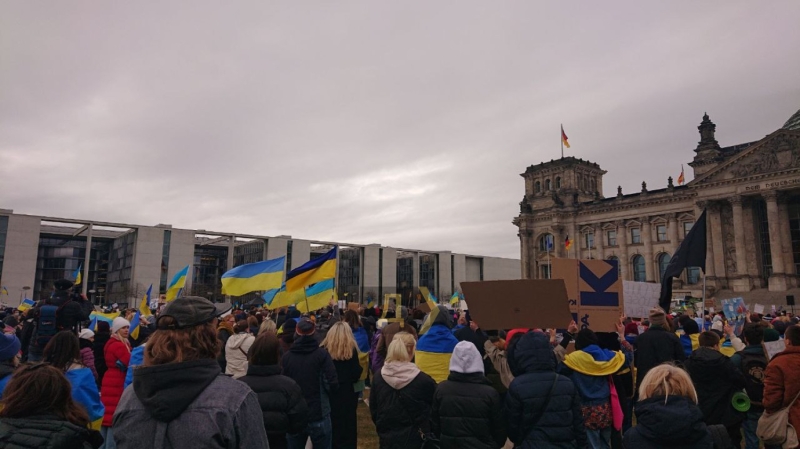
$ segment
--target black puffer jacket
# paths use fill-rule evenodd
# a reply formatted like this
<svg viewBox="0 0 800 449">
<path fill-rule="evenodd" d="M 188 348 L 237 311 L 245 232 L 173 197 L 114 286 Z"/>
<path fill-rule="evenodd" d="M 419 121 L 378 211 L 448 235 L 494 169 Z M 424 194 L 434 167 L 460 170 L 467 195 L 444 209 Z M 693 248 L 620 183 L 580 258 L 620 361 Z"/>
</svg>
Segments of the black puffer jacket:
<svg viewBox="0 0 800 449">
<path fill-rule="evenodd" d="M 713 449 L 713 441 L 703 420 L 702 413 L 698 407 L 683 396 L 670 396 L 665 400 L 664 396 L 645 399 L 636 405 L 637 425 L 626 432 L 623 440 L 625 449 L 668 449 L 672 448 L 691 449 Z"/>
<path fill-rule="evenodd" d="M 95 339 L 93 343 L 93 350 L 95 361 L 95 367 L 98 377 L 98 386 L 100 386 L 104 375 L 108 368 L 107 367 L 105 359 L 104 350 L 105 344 L 110 340 L 110 334 L 107 332 L 97 332 L 95 335 Z"/>
<path fill-rule="evenodd" d="M 522 336 L 513 347 L 513 357 L 515 361 L 514 381 L 510 384 L 505 400 L 505 411 L 508 422 L 508 437 L 517 447 L 530 448 L 576 449 L 586 447 L 587 440 L 581 412 L 578 392 L 570 379 L 555 373 L 556 359 L 548 337 L 540 332 L 531 332 Z M 553 386 L 557 375 L 558 379 L 544 414 L 540 414 L 546 398 Z"/>
<path fill-rule="evenodd" d="M 637 349 L 635 362 L 637 369 L 637 392 L 641 381 L 649 370 L 665 362 L 677 361 L 682 362 L 686 357 L 683 347 L 677 335 L 659 326 L 651 327 L 637 338 Z"/>
<path fill-rule="evenodd" d="M 103 439 L 99 432 L 79 427 L 54 416 L 42 416 L 20 419 L 0 419 L 0 447 L 12 449 L 87 449 L 97 448 L 102 444 Z"/>
<path fill-rule="evenodd" d="M 385 381 L 380 372 L 375 374 L 372 387 L 370 391 L 370 412 L 379 437 L 381 449 L 406 449 L 420 447 L 422 442 L 418 430 L 430 432 L 430 412 L 433 398 L 437 383 L 428 375 L 421 371 L 411 382 L 400 390 L 396 390 Z"/>
<path fill-rule="evenodd" d="M 448 379 L 437 386 L 431 411 L 432 431 L 440 437 L 443 448 L 476 449 L 488 449 L 501 448 L 506 440 L 505 423 L 503 419 L 499 394 L 491 385 L 490 381 L 481 373 L 460 373 L 451 371 Z"/>
<path fill-rule="evenodd" d="M 314 336 L 301 336 L 296 340 L 291 348 L 282 358 L 282 373 L 297 382 L 303 392 L 309 411 L 309 422 L 319 421 L 328 416 L 331 410 L 330 401 L 330 392 L 338 387 L 338 378 L 331 358 L 327 351 L 320 347 Z"/>
<path fill-rule="evenodd" d="M 237 379 L 247 385 L 256 393 L 263 415 L 264 423 L 271 449 L 278 449 L 287 447 L 286 434 L 297 434 L 306 428 L 308 417 L 308 409 L 302 391 L 296 382 L 290 378 L 280 374 L 280 367 L 276 365 L 262 366 L 264 365 L 248 365 L 247 375 Z"/>
<path fill-rule="evenodd" d="M 745 414 L 734 409 L 731 403 L 731 397 L 735 392 L 743 390 L 746 384 L 746 379 L 739 369 L 732 362 L 730 358 L 711 348 L 701 347 L 694 351 L 686 361 L 684 366 L 691 377 L 697 393 L 699 407 L 703 414 L 704 422 L 709 425 L 720 424 L 727 426 L 734 425 L 744 420 Z"/>
</svg>

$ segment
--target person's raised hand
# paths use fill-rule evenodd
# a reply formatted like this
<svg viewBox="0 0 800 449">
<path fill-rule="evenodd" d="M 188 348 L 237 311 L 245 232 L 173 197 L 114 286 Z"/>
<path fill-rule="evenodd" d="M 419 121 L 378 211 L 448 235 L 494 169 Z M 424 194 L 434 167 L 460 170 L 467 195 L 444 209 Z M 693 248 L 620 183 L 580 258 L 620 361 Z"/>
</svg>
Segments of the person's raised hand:
<svg viewBox="0 0 800 449">
<path fill-rule="evenodd" d="M 734 328 L 729 324 L 726 323 L 724 326 L 724 330 L 725 334 L 730 335 L 728 336 L 733 336 L 734 332 Z"/>
<path fill-rule="evenodd" d="M 618 334 L 622 335 L 624 332 L 624 326 L 621 322 L 617 322 L 615 325 Z"/>
</svg>

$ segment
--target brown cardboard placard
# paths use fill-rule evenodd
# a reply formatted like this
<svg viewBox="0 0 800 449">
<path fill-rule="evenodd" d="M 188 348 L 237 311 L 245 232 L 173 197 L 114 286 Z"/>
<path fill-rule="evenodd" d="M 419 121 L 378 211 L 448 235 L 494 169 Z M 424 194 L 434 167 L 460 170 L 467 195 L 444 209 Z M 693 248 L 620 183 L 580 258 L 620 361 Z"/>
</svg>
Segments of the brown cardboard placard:
<svg viewBox="0 0 800 449">
<path fill-rule="evenodd" d="M 348 310 L 352 310 L 358 312 L 360 307 L 360 304 L 357 302 L 348 302 L 347 305 Z"/>
<path fill-rule="evenodd" d="M 501 281 L 461 282 L 461 286 L 464 296 L 469 305 L 470 316 L 485 330 L 493 330 L 519 328 L 565 328 L 571 319 L 565 284 L 562 280 L 503 280 Z"/>
<path fill-rule="evenodd" d="M 571 312 L 576 322 L 580 328 L 589 328 L 597 332 L 616 332 L 616 324 L 624 307 L 623 283 L 619 276 L 617 260 L 584 260 L 555 258 L 551 259 L 553 279 L 563 279 L 565 283 Z"/>
</svg>

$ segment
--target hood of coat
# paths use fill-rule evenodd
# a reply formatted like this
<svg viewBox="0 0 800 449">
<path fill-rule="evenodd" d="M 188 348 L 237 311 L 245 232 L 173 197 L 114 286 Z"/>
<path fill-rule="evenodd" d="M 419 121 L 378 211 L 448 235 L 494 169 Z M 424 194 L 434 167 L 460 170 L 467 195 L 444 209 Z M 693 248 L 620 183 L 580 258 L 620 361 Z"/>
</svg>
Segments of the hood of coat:
<svg viewBox="0 0 800 449">
<path fill-rule="evenodd" d="M 687 398 L 680 396 L 669 396 L 665 401 L 665 397 L 661 396 L 640 401 L 636 406 L 637 427 L 641 435 L 650 440 L 663 442 L 665 446 L 676 447 L 697 442 L 710 437 L 706 426 L 703 421 L 703 415 L 699 408 Z"/>
<path fill-rule="evenodd" d="M 319 349 L 319 341 L 312 335 L 306 335 L 304 336 L 295 336 L 290 352 L 307 354 Z"/>
<path fill-rule="evenodd" d="M 728 357 L 712 348 L 702 347 L 692 352 L 686 363 L 686 368 L 690 373 L 695 382 L 715 382 L 719 380 L 721 369 L 728 369 L 725 367 Z"/>
<path fill-rule="evenodd" d="M 509 360 L 513 359 L 513 364 L 510 360 L 509 366 L 514 368 L 512 374 L 519 376 L 526 373 L 549 371 L 552 372 L 556 369 L 556 358 L 548 336 L 541 332 L 530 332 L 521 336 L 517 342 L 510 349 L 508 356 Z"/>
<path fill-rule="evenodd" d="M 420 370 L 417 365 L 411 362 L 393 362 L 384 364 L 381 370 L 381 376 L 387 384 L 396 390 L 400 390 L 412 382 L 420 372 Z"/>
<path fill-rule="evenodd" d="M 137 368 L 134 372 L 133 386 L 135 394 L 153 418 L 161 422 L 169 422 L 178 417 L 221 373 L 219 364 L 216 359 L 208 359 Z"/>
<path fill-rule="evenodd" d="M 437 305 L 438 311 L 435 317 L 432 325 L 444 325 L 449 329 L 453 329 L 453 321 L 448 310 L 447 310 L 445 306 Z"/>
<path fill-rule="evenodd" d="M 484 367 L 482 358 L 478 350 L 473 343 L 466 341 L 460 341 L 454 348 L 450 360 L 449 371 L 459 373 L 484 373 Z"/>
<path fill-rule="evenodd" d="M 238 333 L 238 334 L 231 335 L 227 341 L 226 346 L 235 349 L 241 348 L 245 342 L 254 340 L 254 338 L 251 334 L 247 333 Z"/>
</svg>

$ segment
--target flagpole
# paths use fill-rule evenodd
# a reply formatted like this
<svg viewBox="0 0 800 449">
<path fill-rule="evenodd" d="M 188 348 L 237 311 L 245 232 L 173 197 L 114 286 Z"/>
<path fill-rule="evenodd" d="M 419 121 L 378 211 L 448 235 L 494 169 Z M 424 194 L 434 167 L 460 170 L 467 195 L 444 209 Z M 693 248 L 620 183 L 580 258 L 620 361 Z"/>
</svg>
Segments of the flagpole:
<svg viewBox="0 0 800 449">
<path fill-rule="evenodd" d="M 564 153 L 563 136 L 563 124 L 564 123 L 560 124 L 561 130 L 560 128 L 561 135 L 560 133 L 561 151 L 561 156 L 562 160 L 564 157 Z"/>
<path fill-rule="evenodd" d="M 548 279 L 551 279 L 551 269 L 552 269 L 550 261 L 550 251 L 548 247 L 547 254 L 548 272 Z"/>
</svg>

